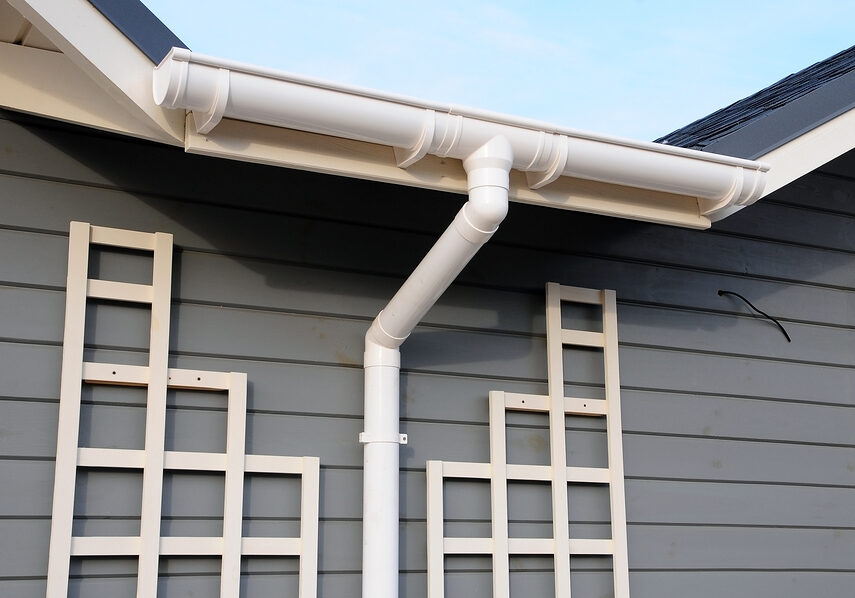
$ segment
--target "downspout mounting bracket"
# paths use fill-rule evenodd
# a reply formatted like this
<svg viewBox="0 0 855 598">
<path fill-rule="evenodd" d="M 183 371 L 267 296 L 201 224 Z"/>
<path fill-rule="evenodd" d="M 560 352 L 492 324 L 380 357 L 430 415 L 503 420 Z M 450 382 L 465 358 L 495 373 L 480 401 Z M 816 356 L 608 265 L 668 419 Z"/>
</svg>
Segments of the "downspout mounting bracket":
<svg viewBox="0 0 855 598">
<path fill-rule="evenodd" d="M 375 443 L 388 443 L 404 445 L 408 445 L 408 434 L 400 434 L 395 438 L 389 438 L 375 437 L 365 432 L 360 432 L 358 438 L 360 444 Z"/>
</svg>

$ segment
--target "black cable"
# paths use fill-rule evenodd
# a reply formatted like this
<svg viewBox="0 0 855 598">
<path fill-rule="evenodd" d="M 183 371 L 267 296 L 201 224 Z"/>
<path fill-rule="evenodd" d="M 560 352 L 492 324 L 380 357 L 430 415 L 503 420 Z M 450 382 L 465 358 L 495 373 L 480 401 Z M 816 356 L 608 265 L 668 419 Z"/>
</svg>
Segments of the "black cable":
<svg viewBox="0 0 855 598">
<path fill-rule="evenodd" d="M 754 306 L 748 299 L 738 293 L 724 290 L 718 290 L 718 296 L 729 295 L 737 297 L 743 301 L 752 309 L 759 314 L 771 321 L 774 322 L 784 335 L 788 342 L 792 342 L 789 335 L 781 323 L 775 318 Z"/>
</svg>

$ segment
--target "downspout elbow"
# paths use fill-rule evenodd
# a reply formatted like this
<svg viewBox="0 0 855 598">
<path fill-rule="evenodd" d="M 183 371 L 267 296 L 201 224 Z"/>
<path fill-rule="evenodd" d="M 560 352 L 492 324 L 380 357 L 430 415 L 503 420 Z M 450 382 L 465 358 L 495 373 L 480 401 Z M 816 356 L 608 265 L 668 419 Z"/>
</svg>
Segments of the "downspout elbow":
<svg viewBox="0 0 855 598">
<path fill-rule="evenodd" d="M 366 342 L 395 350 L 403 343 L 417 324 L 480 248 L 491 237 L 507 214 L 508 204 L 509 172 L 513 162 L 513 153 L 509 142 L 501 136 L 490 140 L 464 160 L 469 182 L 469 199 L 459 212 L 453 222 L 372 324 L 366 336 Z"/>
<path fill-rule="evenodd" d="M 427 310 L 477 251 L 496 231 L 508 213 L 509 173 L 513 164 L 513 151 L 508 139 L 497 135 L 465 159 L 463 164 L 468 177 L 469 199 L 458 213 L 452 225 L 386 308 L 378 314 L 367 331 L 365 339 L 365 366 L 390 365 L 398 359 L 398 349 Z M 453 230 L 466 242 L 462 245 L 458 242 L 443 242 Z M 391 326 L 384 327 L 383 321 L 388 318 Z"/>
<path fill-rule="evenodd" d="M 469 199 L 457 214 L 454 221 L 388 304 L 373 321 L 365 336 L 366 366 L 389 360 L 380 356 L 391 350 L 397 351 L 415 326 L 476 252 L 496 231 L 508 213 L 509 172 L 513 163 L 513 151 L 506 137 L 498 136 L 487 142 L 463 161 L 468 177 Z"/>
</svg>

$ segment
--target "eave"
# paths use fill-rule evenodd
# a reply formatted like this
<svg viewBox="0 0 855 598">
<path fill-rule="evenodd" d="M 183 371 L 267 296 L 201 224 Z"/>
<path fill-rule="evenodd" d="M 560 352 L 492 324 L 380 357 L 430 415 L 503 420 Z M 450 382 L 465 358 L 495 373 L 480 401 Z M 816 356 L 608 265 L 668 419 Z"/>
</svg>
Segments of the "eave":
<svg viewBox="0 0 855 598">
<path fill-rule="evenodd" d="M 762 197 L 770 194 L 849 151 L 855 146 L 855 47 L 851 47 L 799 71 L 745 98 L 660 138 L 661 143 L 761 161 L 769 164 L 771 168 Z M 737 208 L 729 208 L 715 215 L 720 219 L 732 214 Z"/>
</svg>

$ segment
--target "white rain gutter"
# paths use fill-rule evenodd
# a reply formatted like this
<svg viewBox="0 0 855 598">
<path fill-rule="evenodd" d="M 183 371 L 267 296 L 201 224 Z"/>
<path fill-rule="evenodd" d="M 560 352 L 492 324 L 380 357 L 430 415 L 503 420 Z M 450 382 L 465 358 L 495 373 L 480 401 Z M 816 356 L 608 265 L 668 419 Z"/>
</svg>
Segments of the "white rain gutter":
<svg viewBox="0 0 855 598">
<path fill-rule="evenodd" d="M 565 176 L 696 197 L 705 215 L 754 203 L 763 191 L 767 166 L 755 162 L 656 144 L 598 136 L 535 122 L 337 85 L 201 55 L 174 48 L 154 71 L 154 98 L 159 105 L 192 111 L 198 133 L 208 133 L 225 117 L 391 146 L 400 167 L 406 168 L 428 154 L 464 160 L 470 198 L 442 236 L 371 325 L 366 335 L 364 362 L 365 373 L 364 448 L 363 544 L 363 598 L 397 598 L 398 592 L 399 446 L 407 440 L 399 432 L 399 389 L 400 345 L 477 251 L 491 237 L 507 213 L 510 169 L 525 171 L 529 185 L 535 189 Z"/>
<path fill-rule="evenodd" d="M 535 189 L 566 176 L 698 198 L 702 214 L 709 215 L 731 207 L 749 205 L 758 199 L 763 191 L 767 166 L 758 162 L 653 143 L 633 141 L 587 133 L 539 122 L 339 85 L 198 54 L 174 47 L 154 72 L 154 99 L 159 105 L 192 111 L 198 133 L 208 133 L 225 117 L 394 147 L 399 167 L 406 168 L 428 154 L 462 160 L 492 138 L 502 135 L 510 142 L 514 156 L 513 168 L 526 173 L 529 186 Z"/>
</svg>

